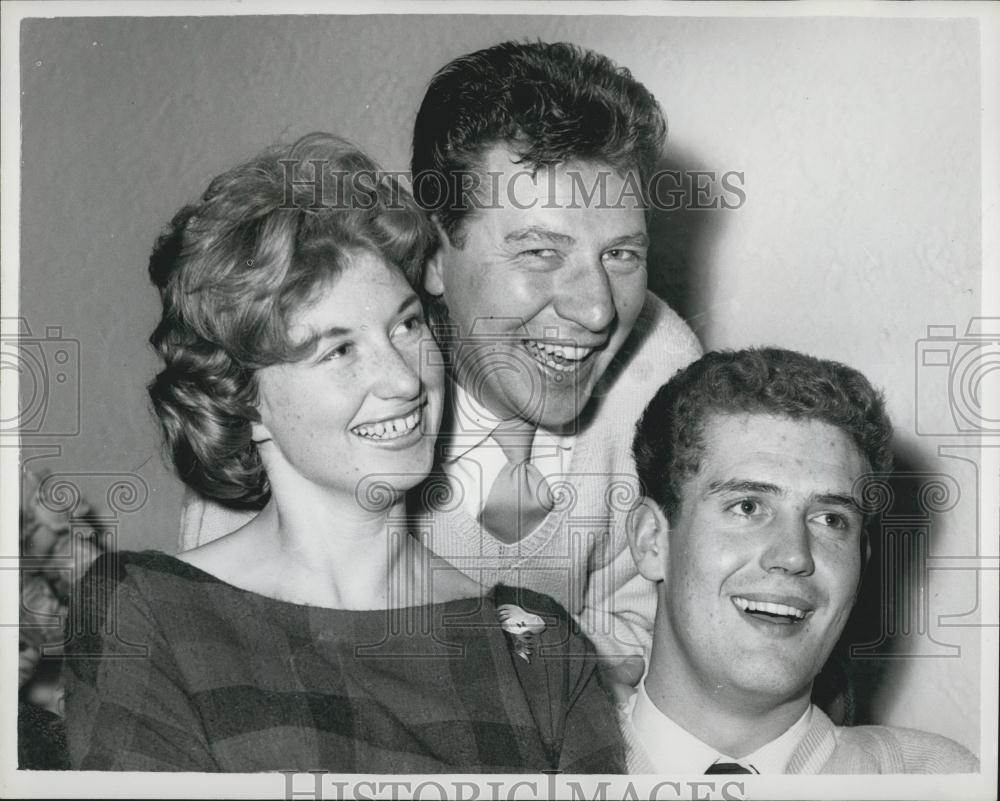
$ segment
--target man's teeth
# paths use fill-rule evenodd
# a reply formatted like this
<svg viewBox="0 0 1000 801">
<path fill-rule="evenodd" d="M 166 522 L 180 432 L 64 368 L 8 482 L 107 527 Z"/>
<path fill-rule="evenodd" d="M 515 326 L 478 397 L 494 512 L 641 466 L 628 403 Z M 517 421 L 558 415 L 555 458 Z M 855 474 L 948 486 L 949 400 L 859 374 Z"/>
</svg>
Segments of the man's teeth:
<svg viewBox="0 0 1000 801">
<path fill-rule="evenodd" d="M 390 440 L 404 436 L 412 431 L 419 424 L 421 417 L 421 411 L 417 410 L 406 416 L 376 423 L 359 425 L 352 429 L 353 433 L 365 438 L 381 440 Z"/>
<path fill-rule="evenodd" d="M 559 371 L 569 371 L 575 369 L 579 363 L 593 352 L 595 348 L 590 348 L 567 345 L 554 344 L 533 340 L 525 340 L 528 351 L 535 359 L 550 367 Z"/>
<path fill-rule="evenodd" d="M 760 601 L 754 601 L 739 597 L 734 597 L 734 601 L 738 607 L 747 612 L 763 612 L 768 614 L 792 617 L 799 619 L 804 619 L 806 615 L 806 611 L 790 606 L 782 604 Z"/>
</svg>

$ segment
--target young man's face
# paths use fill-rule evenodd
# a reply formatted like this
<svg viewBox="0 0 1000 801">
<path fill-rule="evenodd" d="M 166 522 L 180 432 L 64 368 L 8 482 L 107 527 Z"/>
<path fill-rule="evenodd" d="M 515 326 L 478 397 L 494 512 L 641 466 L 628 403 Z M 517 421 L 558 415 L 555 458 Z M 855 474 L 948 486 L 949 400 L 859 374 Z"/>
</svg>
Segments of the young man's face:
<svg viewBox="0 0 1000 801">
<path fill-rule="evenodd" d="M 862 568 L 862 514 L 852 495 L 856 480 L 868 470 L 866 460 L 845 433 L 831 424 L 758 414 L 708 416 L 705 427 L 705 448 L 698 473 L 682 486 L 680 509 L 661 542 L 657 556 L 662 582 L 654 640 L 654 659 L 668 682 L 681 680 L 713 696 L 728 695 L 749 707 L 806 697 L 843 628 L 854 602 Z"/>
<path fill-rule="evenodd" d="M 634 193 L 627 190 L 627 182 L 610 168 L 590 164 L 568 163 L 540 169 L 534 174 L 513 161 L 513 153 L 499 145 L 486 153 L 480 168 L 490 174 L 482 198 L 492 207 L 470 211 L 461 231 L 461 247 L 446 241 L 428 267 L 425 286 L 430 293 L 443 297 L 462 344 L 455 351 L 455 375 L 460 384 L 499 418 L 521 417 L 547 428 L 558 428 L 576 418 L 635 323 L 645 298 L 647 238 L 644 214 Z"/>
</svg>

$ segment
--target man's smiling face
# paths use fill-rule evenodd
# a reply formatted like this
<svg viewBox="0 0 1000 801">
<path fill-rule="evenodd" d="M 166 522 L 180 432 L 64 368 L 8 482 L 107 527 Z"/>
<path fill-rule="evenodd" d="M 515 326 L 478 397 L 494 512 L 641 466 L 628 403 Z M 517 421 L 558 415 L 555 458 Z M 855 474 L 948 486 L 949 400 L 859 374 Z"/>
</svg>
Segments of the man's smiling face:
<svg viewBox="0 0 1000 801">
<path fill-rule="evenodd" d="M 462 226 L 459 243 L 446 241 L 427 269 L 425 289 L 443 298 L 461 344 L 455 351 L 456 380 L 499 418 L 521 417 L 547 428 L 559 428 L 577 417 L 632 328 L 645 300 L 647 239 L 644 212 L 627 188 L 627 181 L 608 166 L 574 163 L 555 165 L 532 172 L 516 162 L 507 147 L 495 146 L 482 158 L 481 173 L 489 175 L 490 186 L 499 186 L 498 202 L 470 213 Z M 602 200 L 600 191 L 587 202 L 587 194 L 603 183 L 606 191 Z"/>
<path fill-rule="evenodd" d="M 683 484 L 680 507 L 663 540 L 658 557 L 662 580 L 654 641 L 663 675 L 710 693 L 729 695 L 748 704 L 780 702 L 807 694 L 843 629 L 854 602 L 862 568 L 863 514 L 852 495 L 856 480 L 869 470 L 865 459 L 843 430 L 819 421 L 746 413 L 709 415 L 704 422 L 704 448 L 698 472 Z"/>
</svg>

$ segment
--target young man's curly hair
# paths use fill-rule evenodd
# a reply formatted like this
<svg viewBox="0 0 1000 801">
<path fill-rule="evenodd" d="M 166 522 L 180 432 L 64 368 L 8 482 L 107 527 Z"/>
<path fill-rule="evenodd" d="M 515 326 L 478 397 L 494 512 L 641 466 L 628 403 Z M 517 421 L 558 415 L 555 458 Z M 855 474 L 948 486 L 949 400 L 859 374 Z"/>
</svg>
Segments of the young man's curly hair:
<svg viewBox="0 0 1000 801">
<path fill-rule="evenodd" d="M 680 509 L 682 484 L 699 470 L 704 448 L 705 421 L 714 414 L 758 413 L 825 422 L 842 430 L 865 457 L 872 473 L 885 473 L 891 468 L 892 427 L 881 395 L 859 371 L 837 362 L 819 359 L 799 352 L 775 348 L 709 352 L 672 377 L 651 400 L 637 426 L 632 448 L 643 493 L 658 503 L 671 523 Z"/>
</svg>

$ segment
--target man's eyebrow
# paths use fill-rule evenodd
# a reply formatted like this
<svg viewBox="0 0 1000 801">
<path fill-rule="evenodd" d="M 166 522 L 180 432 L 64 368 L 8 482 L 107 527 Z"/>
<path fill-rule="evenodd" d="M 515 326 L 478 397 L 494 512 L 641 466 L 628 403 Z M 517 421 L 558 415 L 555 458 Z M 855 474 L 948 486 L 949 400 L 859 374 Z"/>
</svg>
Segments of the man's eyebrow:
<svg viewBox="0 0 1000 801">
<path fill-rule="evenodd" d="M 649 246 L 649 237 L 644 231 L 638 231 L 637 232 L 627 235 L 615 240 L 609 247 L 612 248 L 624 245 L 630 245 L 644 248 Z"/>
<path fill-rule="evenodd" d="M 814 501 L 818 503 L 843 506 L 852 510 L 863 517 L 865 513 L 860 504 L 852 496 L 839 493 L 824 493 L 815 497 Z"/>
<path fill-rule="evenodd" d="M 569 235 L 558 232 L 538 226 L 529 226 L 508 233 L 504 238 L 504 242 L 509 243 L 519 243 L 528 240 L 536 240 L 541 239 L 555 242 L 567 245 L 575 243 L 575 238 Z"/>
<path fill-rule="evenodd" d="M 731 479 L 723 481 L 715 481 L 710 483 L 705 496 L 733 492 L 743 492 L 776 495 L 784 495 L 784 490 L 774 484 L 764 482 L 742 479 Z"/>
</svg>

